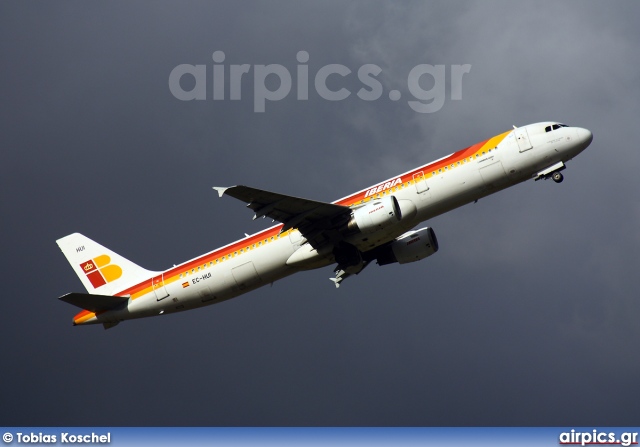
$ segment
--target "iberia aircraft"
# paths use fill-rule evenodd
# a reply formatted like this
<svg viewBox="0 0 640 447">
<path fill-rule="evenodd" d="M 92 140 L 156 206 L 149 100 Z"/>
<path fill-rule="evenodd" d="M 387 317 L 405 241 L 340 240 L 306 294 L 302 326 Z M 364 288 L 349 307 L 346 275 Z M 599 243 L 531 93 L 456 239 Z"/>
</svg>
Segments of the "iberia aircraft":
<svg viewBox="0 0 640 447">
<path fill-rule="evenodd" d="M 418 261 L 438 251 L 438 241 L 431 227 L 412 229 L 421 222 L 529 179 L 552 179 L 559 184 L 566 163 L 590 145 L 593 136 L 589 130 L 553 122 L 542 122 L 513 129 L 330 203 L 319 202 L 244 186 L 214 187 L 220 197 L 227 195 L 245 202 L 255 213 L 254 218 L 267 217 L 280 223 L 162 272 L 148 271 L 77 232 L 56 241 L 89 293 L 68 293 L 59 299 L 84 309 L 73 318 L 73 325 L 103 324 L 106 330 L 124 320 L 172 313 L 222 302 L 300 271 L 336 264 L 331 280 L 338 288 L 347 276 L 358 274 L 374 260 L 380 265 Z"/>
</svg>

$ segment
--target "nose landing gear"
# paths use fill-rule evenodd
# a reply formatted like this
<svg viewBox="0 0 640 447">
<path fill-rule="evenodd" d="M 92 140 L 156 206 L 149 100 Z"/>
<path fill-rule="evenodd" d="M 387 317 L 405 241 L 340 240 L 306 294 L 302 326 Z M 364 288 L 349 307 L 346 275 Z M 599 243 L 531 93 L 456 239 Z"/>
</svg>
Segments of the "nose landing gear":
<svg viewBox="0 0 640 447">
<path fill-rule="evenodd" d="M 537 173 L 534 180 L 546 179 L 551 178 L 554 182 L 559 183 L 563 182 L 564 177 L 560 171 L 561 171 L 567 168 L 562 161 L 561 161 Z"/>
<path fill-rule="evenodd" d="M 554 171 L 551 175 L 552 180 L 557 183 L 561 183 L 562 182 L 564 178 L 561 172 L 557 171 L 555 173 Z"/>
</svg>

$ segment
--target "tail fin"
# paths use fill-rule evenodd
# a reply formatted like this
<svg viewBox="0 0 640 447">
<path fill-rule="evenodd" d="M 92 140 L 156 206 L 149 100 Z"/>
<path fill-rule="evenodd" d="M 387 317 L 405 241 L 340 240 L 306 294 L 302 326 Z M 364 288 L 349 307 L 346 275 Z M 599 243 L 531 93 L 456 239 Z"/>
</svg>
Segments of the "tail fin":
<svg viewBox="0 0 640 447">
<path fill-rule="evenodd" d="M 85 287 L 90 294 L 111 295 L 134 285 L 142 280 L 150 278 L 157 273 L 141 267 L 79 233 L 74 233 L 56 241 L 58 245 Z"/>
</svg>

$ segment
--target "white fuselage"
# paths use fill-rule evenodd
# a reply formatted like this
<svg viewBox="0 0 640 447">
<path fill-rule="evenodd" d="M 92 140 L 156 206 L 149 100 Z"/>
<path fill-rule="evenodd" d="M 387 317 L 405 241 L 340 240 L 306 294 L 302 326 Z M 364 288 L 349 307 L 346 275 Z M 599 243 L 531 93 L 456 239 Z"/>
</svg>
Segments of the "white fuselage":
<svg viewBox="0 0 640 447">
<path fill-rule="evenodd" d="M 392 194 L 400 203 L 415 207 L 415 212 L 410 213 L 396 225 L 367 235 L 352 235 L 344 240 L 365 252 L 393 240 L 419 223 L 508 187 L 540 175 L 544 170 L 557 164 L 559 169 L 565 168 L 563 163 L 573 158 L 588 146 L 592 138 L 589 130 L 573 127 L 559 127 L 551 131 L 544 130 L 557 123 L 536 123 L 515 129 L 436 161 L 407 172 L 335 202 L 355 209 L 370 200 Z M 317 253 L 295 228 L 279 234 L 282 225 L 277 225 L 172 268 L 117 294 L 131 297 L 125 308 L 102 312 L 77 324 L 115 322 L 128 319 L 170 313 L 208 305 L 232 298 L 302 270 L 326 266 L 336 262 L 331 253 Z"/>
</svg>

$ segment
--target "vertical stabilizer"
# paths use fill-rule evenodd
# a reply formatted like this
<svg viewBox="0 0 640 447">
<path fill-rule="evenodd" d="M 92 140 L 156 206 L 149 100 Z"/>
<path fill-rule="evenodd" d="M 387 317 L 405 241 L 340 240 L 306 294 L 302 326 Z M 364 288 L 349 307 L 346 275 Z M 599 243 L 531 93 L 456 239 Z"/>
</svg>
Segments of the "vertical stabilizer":
<svg viewBox="0 0 640 447">
<path fill-rule="evenodd" d="M 153 276 L 157 273 L 143 268 L 81 234 L 74 233 L 56 241 L 62 251 L 85 287 L 89 294 L 112 295 Z"/>
</svg>

